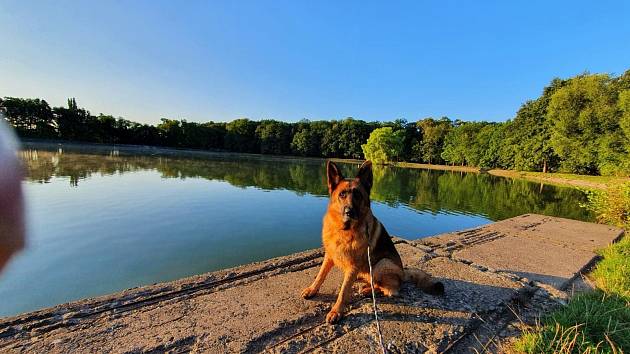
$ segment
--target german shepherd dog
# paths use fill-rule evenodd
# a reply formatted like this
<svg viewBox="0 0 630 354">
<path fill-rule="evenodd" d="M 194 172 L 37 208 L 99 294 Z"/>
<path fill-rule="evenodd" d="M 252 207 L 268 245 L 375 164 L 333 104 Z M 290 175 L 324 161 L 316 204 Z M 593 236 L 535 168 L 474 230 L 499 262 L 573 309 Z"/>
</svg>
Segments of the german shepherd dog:
<svg viewBox="0 0 630 354">
<path fill-rule="evenodd" d="M 363 284 L 359 292 L 363 295 L 371 294 L 370 277 L 367 253 L 369 246 L 373 270 L 374 290 L 380 292 L 386 296 L 397 296 L 402 281 L 411 281 L 424 291 L 431 294 L 440 295 L 444 293 L 443 283 L 434 281 L 430 275 L 418 269 L 404 269 L 401 259 L 389 234 L 372 213 L 369 196 L 373 181 L 372 164 L 369 160 L 362 164 L 356 177 L 352 179 L 344 179 L 338 166 L 328 160 L 327 165 L 327 181 L 330 198 L 327 211 L 323 219 L 322 239 L 325 252 L 322 265 L 313 283 L 302 291 L 302 298 L 311 298 L 317 293 L 333 265 L 339 267 L 344 273 L 342 285 L 336 301 L 326 318 L 327 323 L 335 323 L 342 317 L 352 293 L 353 284 L 357 281 Z"/>
</svg>

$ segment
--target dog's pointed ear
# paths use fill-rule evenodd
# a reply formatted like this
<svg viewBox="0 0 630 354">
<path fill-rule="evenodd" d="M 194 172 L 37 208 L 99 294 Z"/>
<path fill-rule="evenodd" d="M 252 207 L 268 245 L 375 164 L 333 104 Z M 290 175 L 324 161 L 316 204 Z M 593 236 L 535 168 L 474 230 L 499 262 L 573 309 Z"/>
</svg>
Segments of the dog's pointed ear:
<svg viewBox="0 0 630 354">
<path fill-rule="evenodd" d="M 369 194 L 372 187 L 373 182 L 373 178 L 372 163 L 370 160 L 366 160 L 361 166 L 358 172 L 357 177 L 368 193 Z"/>
<path fill-rule="evenodd" d="M 339 168 L 335 163 L 331 161 L 327 161 L 327 182 L 330 195 L 337 186 L 344 178 Z"/>
</svg>

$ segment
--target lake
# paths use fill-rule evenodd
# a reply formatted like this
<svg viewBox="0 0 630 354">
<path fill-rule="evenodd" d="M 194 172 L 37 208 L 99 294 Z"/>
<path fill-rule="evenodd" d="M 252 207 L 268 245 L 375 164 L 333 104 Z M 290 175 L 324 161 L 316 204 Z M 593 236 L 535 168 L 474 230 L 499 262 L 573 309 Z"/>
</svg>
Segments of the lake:
<svg viewBox="0 0 630 354">
<path fill-rule="evenodd" d="M 132 287 L 166 281 L 288 254 L 321 246 L 321 220 L 327 205 L 327 190 L 325 184 L 325 160 L 213 153 L 189 153 L 159 149 L 146 149 L 150 154 L 134 153 L 135 149 L 94 146 L 30 144 L 20 154 L 28 173 L 23 183 L 27 207 L 28 248 L 14 259 L 0 278 L 0 316 L 8 316 L 82 298 L 106 294 Z M 374 212 L 392 235 L 412 239 L 473 227 L 526 213 L 537 213 L 590 221 L 592 216 L 578 205 L 585 200 L 584 194 L 577 190 L 480 174 L 386 167 L 375 167 L 372 196 Z M 347 177 L 353 174 L 359 165 L 340 164 Z"/>
</svg>

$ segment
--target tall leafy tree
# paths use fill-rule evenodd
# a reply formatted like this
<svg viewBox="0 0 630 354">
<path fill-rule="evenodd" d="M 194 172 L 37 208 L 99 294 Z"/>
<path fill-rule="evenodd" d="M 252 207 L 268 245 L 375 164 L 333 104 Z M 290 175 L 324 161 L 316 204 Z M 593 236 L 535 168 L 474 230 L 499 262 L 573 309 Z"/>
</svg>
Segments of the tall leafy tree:
<svg viewBox="0 0 630 354">
<path fill-rule="evenodd" d="M 551 97 L 548 108 L 548 118 L 552 126 L 550 142 L 551 146 L 561 159 L 561 168 L 568 172 L 587 174 L 598 174 L 603 168 L 605 173 L 611 171 L 610 161 L 602 161 L 602 153 L 609 158 L 611 155 L 603 152 L 617 144 L 619 124 L 618 108 L 616 103 L 617 95 L 611 88 L 611 79 L 607 74 L 592 75 L 584 74 L 569 80 L 565 86 L 557 90 Z"/>
<path fill-rule="evenodd" d="M 454 127 L 446 136 L 444 144 L 444 149 L 441 156 L 444 160 L 453 164 L 477 166 L 479 165 L 480 157 L 480 150 L 476 145 L 476 137 L 480 130 L 489 123 L 483 122 L 469 122 L 465 123 L 461 123 Z"/>
<path fill-rule="evenodd" d="M 414 151 L 414 147 L 421 139 L 421 134 L 420 130 L 414 122 L 409 122 L 405 119 L 397 119 L 392 122 L 385 122 L 381 125 L 384 127 L 391 127 L 396 132 L 400 132 L 403 139 L 403 150 L 400 156 L 400 159 L 410 161 L 415 159 Z"/>
<path fill-rule="evenodd" d="M 400 156 L 403 152 L 404 144 L 404 131 L 400 130 L 394 131 L 392 127 L 384 127 L 373 130 L 366 143 L 361 146 L 366 159 L 371 160 L 377 164 L 383 164 L 390 162 L 397 161 Z"/>
<path fill-rule="evenodd" d="M 6 97 L 0 100 L 0 110 L 7 118 L 10 124 L 14 126 L 18 133 L 23 136 L 46 138 L 54 138 L 56 134 L 55 131 L 55 124 L 51 108 L 45 100 L 35 99 L 26 99 L 11 97 Z"/>
<path fill-rule="evenodd" d="M 204 139 L 206 140 L 206 147 L 209 149 L 224 149 L 224 140 L 226 133 L 226 124 L 218 122 L 217 123 L 210 121 L 211 122 L 203 123 L 202 125 L 206 131 Z"/>
<path fill-rule="evenodd" d="M 414 154 L 419 161 L 425 162 L 431 164 L 438 164 L 444 161 L 441 156 L 444 146 L 444 142 L 447 135 L 453 127 L 453 122 L 447 117 L 443 117 L 438 120 L 431 118 L 426 118 L 418 121 L 416 125 L 419 130 L 419 135 L 421 135 L 421 140 L 417 140 L 415 145 L 413 148 Z"/>
<path fill-rule="evenodd" d="M 558 79 L 554 79 L 549 86 L 545 87 L 541 96 L 537 99 L 528 101 L 521 106 L 514 120 L 508 135 L 505 137 L 508 141 L 508 146 L 512 147 L 511 154 L 514 162 L 508 168 L 531 171 L 539 171 L 546 172 L 557 167 L 558 157 L 553 148 L 551 142 L 551 124 L 547 117 L 547 109 L 552 95 L 565 84 L 565 81 Z"/>
<path fill-rule="evenodd" d="M 53 111 L 55 118 L 58 134 L 60 138 L 69 140 L 86 141 L 96 141 L 95 136 L 98 136 L 98 122 L 96 118 L 90 114 L 90 112 L 82 108 L 79 108 L 75 98 L 71 98 L 67 100 L 68 108 L 60 107 L 55 107 Z"/>
<path fill-rule="evenodd" d="M 293 136 L 291 142 L 291 150 L 293 154 L 304 156 L 321 156 L 321 151 L 320 147 L 322 138 L 328 126 L 328 122 L 321 121 L 319 122 L 311 122 L 306 119 L 295 124 L 293 132 Z"/>
<path fill-rule="evenodd" d="M 264 120 L 259 122 L 255 132 L 257 137 L 260 142 L 260 153 L 265 154 L 287 154 L 290 152 L 291 134 L 291 126 L 287 123 L 274 120 Z"/>
<path fill-rule="evenodd" d="M 226 125 L 225 146 L 226 149 L 231 151 L 256 153 L 260 151 L 260 143 L 256 134 L 257 123 L 246 118 L 238 119 L 231 122 Z"/>
<path fill-rule="evenodd" d="M 162 138 L 163 143 L 167 146 L 175 147 L 179 147 L 183 141 L 184 133 L 181 122 L 178 120 L 162 118 L 160 124 L 158 124 L 157 128 Z"/>
<path fill-rule="evenodd" d="M 482 126 L 475 136 L 474 144 L 471 147 L 474 157 L 474 161 L 470 162 L 472 165 L 484 168 L 492 168 L 502 166 L 501 154 L 503 153 L 505 146 L 504 144 L 506 123 L 490 123 Z"/>
<path fill-rule="evenodd" d="M 367 124 L 363 121 L 347 118 L 341 121 L 332 121 L 330 125 L 326 130 L 322 138 L 322 144 L 321 148 L 324 155 L 328 157 L 341 157 L 354 158 L 358 159 L 363 157 L 361 146 L 367 139 L 370 133 L 376 126 Z"/>
</svg>

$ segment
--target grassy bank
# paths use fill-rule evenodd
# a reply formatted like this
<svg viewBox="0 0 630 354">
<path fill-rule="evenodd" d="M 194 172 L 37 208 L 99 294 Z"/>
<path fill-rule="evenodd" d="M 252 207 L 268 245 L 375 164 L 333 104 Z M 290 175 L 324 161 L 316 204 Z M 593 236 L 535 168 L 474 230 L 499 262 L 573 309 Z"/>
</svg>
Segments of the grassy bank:
<svg viewBox="0 0 630 354">
<path fill-rule="evenodd" d="M 455 166 L 399 162 L 396 166 L 407 168 L 429 169 L 438 170 L 464 172 L 488 173 L 492 175 L 511 178 L 521 179 L 548 184 L 580 188 L 594 190 L 603 190 L 626 183 L 630 183 L 630 178 L 626 177 L 602 176 L 581 175 L 565 173 L 549 173 L 506 170 L 499 169 L 483 170 L 477 167 L 461 166 Z"/>
<path fill-rule="evenodd" d="M 540 325 L 525 332 L 514 348 L 517 352 L 532 353 L 624 353 L 630 349 L 630 237 L 626 236 L 620 241 L 600 251 L 602 259 L 588 277 L 597 288 L 593 291 L 579 294 L 572 298 L 568 305 L 543 318 Z M 596 213 L 599 222 L 605 223 L 625 228 L 626 234 L 630 228 L 630 183 L 613 186 L 607 190 L 591 192 L 587 206 Z"/>
<path fill-rule="evenodd" d="M 630 178 L 626 177 L 602 176 L 583 175 L 563 173 L 553 173 L 531 172 L 493 169 L 486 172 L 491 174 L 504 177 L 517 178 L 549 184 L 556 185 L 574 187 L 585 189 L 600 190 L 604 190 L 630 182 Z"/>
</svg>

